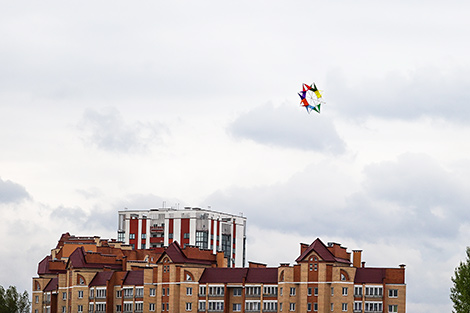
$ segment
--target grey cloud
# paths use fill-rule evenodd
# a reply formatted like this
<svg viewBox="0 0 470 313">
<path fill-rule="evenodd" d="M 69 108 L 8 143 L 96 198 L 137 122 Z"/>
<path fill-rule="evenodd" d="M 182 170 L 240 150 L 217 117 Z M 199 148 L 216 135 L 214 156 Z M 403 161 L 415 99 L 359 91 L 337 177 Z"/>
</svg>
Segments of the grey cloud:
<svg viewBox="0 0 470 313">
<path fill-rule="evenodd" d="M 135 153 L 145 152 L 152 144 L 160 143 L 162 139 L 162 135 L 167 132 L 166 127 L 161 124 L 155 123 L 148 123 L 136 122 L 132 124 L 126 124 L 121 115 L 116 109 L 111 108 L 102 113 L 91 109 L 86 110 L 78 126 L 84 133 L 84 137 L 85 141 L 101 149 L 112 152 Z"/>
<path fill-rule="evenodd" d="M 346 86 L 340 76 L 330 76 L 330 90 L 335 90 L 328 95 L 338 109 L 338 113 L 351 118 L 379 117 L 386 119 L 402 119 L 406 120 L 430 117 L 437 119 L 443 119 L 463 123 L 468 122 L 470 115 L 470 91 L 468 87 L 470 82 L 468 73 L 463 70 L 456 70 L 445 73 L 437 68 L 428 67 L 418 69 L 408 75 L 392 73 L 382 79 L 375 79 L 365 80 L 352 86 Z"/>
<path fill-rule="evenodd" d="M 21 201 L 31 199 L 31 197 L 24 187 L 16 183 L 9 180 L 4 181 L 0 177 L 0 203 L 17 203 Z"/>
<path fill-rule="evenodd" d="M 266 104 L 240 116 L 231 124 L 229 131 L 233 136 L 246 139 L 249 139 L 262 144 L 306 150 L 311 150 L 336 154 L 342 154 L 345 150 L 345 144 L 338 134 L 333 123 L 325 116 L 320 116 L 316 113 L 309 116 L 301 107 L 291 107 L 284 105 L 278 107 L 268 104 Z"/>
<path fill-rule="evenodd" d="M 72 222 L 76 224 L 80 224 L 84 225 L 87 220 L 87 213 L 82 209 L 78 207 L 70 207 L 60 206 L 51 211 L 50 216 L 54 219 L 65 221 Z"/>
</svg>

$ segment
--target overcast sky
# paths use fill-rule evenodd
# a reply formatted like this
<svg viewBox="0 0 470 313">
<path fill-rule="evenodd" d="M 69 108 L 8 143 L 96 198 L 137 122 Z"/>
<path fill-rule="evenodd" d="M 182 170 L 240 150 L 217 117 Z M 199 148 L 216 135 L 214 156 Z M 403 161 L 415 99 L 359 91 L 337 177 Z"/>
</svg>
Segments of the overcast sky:
<svg viewBox="0 0 470 313">
<path fill-rule="evenodd" d="M 0 285 L 14 285 L 31 293 L 31 278 L 36 275 L 37 263 L 54 248 L 62 232 L 116 238 L 117 210 L 170 206 L 199 206 L 236 214 L 242 212 L 247 218 L 248 259 L 276 266 L 281 262 L 293 262 L 299 254 L 299 242 L 311 243 L 316 239 L 339 242 L 350 249 L 362 249 L 367 266 L 395 267 L 406 263 L 408 312 L 425 313 L 450 312 L 450 278 L 470 243 L 470 80 L 469 1 L 299 1 L 73 1 L 0 1 L 0 234 L 3 238 L 0 262 Z M 301 108 L 297 94 L 303 83 L 315 83 L 324 93 L 325 104 L 320 115 Z"/>
</svg>

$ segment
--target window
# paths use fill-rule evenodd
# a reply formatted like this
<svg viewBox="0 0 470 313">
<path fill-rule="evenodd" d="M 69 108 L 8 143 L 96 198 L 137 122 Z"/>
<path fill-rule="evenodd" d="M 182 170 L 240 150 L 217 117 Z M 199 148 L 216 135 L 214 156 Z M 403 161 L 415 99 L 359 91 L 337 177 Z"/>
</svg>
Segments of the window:
<svg viewBox="0 0 470 313">
<path fill-rule="evenodd" d="M 136 287 L 136 295 L 134 296 L 141 298 L 143 297 L 144 293 L 144 288 L 142 287 Z"/>
<path fill-rule="evenodd" d="M 223 296 L 224 294 L 224 288 L 223 286 L 221 287 L 209 287 L 209 296 Z"/>
<path fill-rule="evenodd" d="M 62 306 L 62 311 L 60 312 L 65 313 L 66 313 L 66 306 Z M 94 312 L 92 311 L 88 312 L 90 313 Z M 37 310 L 36 311 L 37 313 Z"/>
<path fill-rule="evenodd" d="M 263 291 L 264 294 L 267 295 L 277 295 L 277 286 L 264 286 Z"/>
<path fill-rule="evenodd" d="M 360 311 L 358 312 L 362 311 L 362 301 L 355 301 L 354 304 L 354 311 L 356 312 Z"/>
<path fill-rule="evenodd" d="M 279 293 L 281 297 L 282 295 L 283 297 L 283 287 L 280 287 Z"/>
<path fill-rule="evenodd" d="M 141 249 L 145 250 L 146 248 L 146 244 L 144 243 L 141 244 Z"/>
<path fill-rule="evenodd" d="M 96 298 L 106 298 L 106 289 L 97 289 L 96 292 Z"/>
<path fill-rule="evenodd" d="M 224 310 L 224 301 L 209 301 L 209 305 L 208 310 L 211 311 L 219 311 L 219 312 Z"/>
<path fill-rule="evenodd" d="M 122 296 L 122 290 L 117 290 L 116 293 L 116 298 L 121 298 Z"/>
<path fill-rule="evenodd" d="M 283 303 L 280 303 L 279 306 L 279 311 L 282 312 L 283 310 Z"/>
<path fill-rule="evenodd" d="M 143 302 L 136 302 L 135 305 L 135 312 L 143 312 Z"/>
<path fill-rule="evenodd" d="M 241 303 L 234 303 L 233 306 L 233 311 L 236 312 L 240 312 L 241 310 Z"/>
<path fill-rule="evenodd" d="M 236 296 L 241 296 L 242 294 L 242 288 L 237 288 L 239 287 L 233 289 L 233 295 Z"/>
<path fill-rule="evenodd" d="M 198 311 L 206 311 L 206 304 L 205 300 L 201 300 L 203 301 L 199 301 L 198 304 Z"/>
<path fill-rule="evenodd" d="M 314 290 L 314 296 L 318 296 L 318 287 L 315 287 Z"/>
<path fill-rule="evenodd" d="M 186 290 L 186 294 L 187 296 L 191 296 L 192 294 L 192 287 L 187 287 Z"/>
<path fill-rule="evenodd" d="M 309 265 L 309 270 L 312 271 L 313 271 L 313 265 L 311 262 Z"/>
<path fill-rule="evenodd" d="M 83 291 L 78 291 L 78 298 L 81 299 L 83 298 Z"/>
<path fill-rule="evenodd" d="M 311 311 L 312 309 L 312 303 L 308 302 L 310 303 L 307 303 L 307 311 Z"/>
<path fill-rule="evenodd" d="M 93 313 L 94 309 L 94 305 L 95 304 L 91 303 L 89 305 L 89 313 Z M 66 308 L 64 306 L 63 308 L 63 313 L 65 313 L 64 309 Z"/>
<path fill-rule="evenodd" d="M 170 296 L 170 289 L 168 286 L 167 291 L 167 296 Z"/>
<path fill-rule="evenodd" d="M 66 300 L 67 298 L 67 293 L 66 292 L 62 292 L 62 300 Z"/>
<path fill-rule="evenodd" d="M 90 289 L 89 296 L 90 299 L 93 299 L 94 297 L 94 289 Z"/>
<path fill-rule="evenodd" d="M 124 312 L 132 312 L 133 308 L 133 304 L 132 302 L 128 302 L 126 303 L 125 301 L 124 306 Z"/>
<path fill-rule="evenodd" d="M 346 275 L 342 273 L 341 272 L 340 277 L 341 281 L 346 281 Z"/>
<path fill-rule="evenodd" d="M 83 312 L 83 305 L 78 305 L 77 307 L 77 311 L 80 313 Z"/>
<path fill-rule="evenodd" d="M 131 240 L 135 239 L 135 234 L 131 233 L 130 235 L 129 233 L 129 239 Z"/>
<path fill-rule="evenodd" d="M 318 303 L 314 303 L 313 306 L 315 312 L 318 311 Z"/>
<path fill-rule="evenodd" d="M 205 296 L 206 294 L 206 286 L 200 286 L 199 289 L 199 295 L 201 296 Z"/>
<path fill-rule="evenodd" d="M 39 303 L 39 296 L 35 296 L 35 303 Z"/>
<path fill-rule="evenodd" d="M 348 309 L 348 303 L 342 303 L 342 311 L 346 312 Z"/>
<path fill-rule="evenodd" d="M 354 289 L 354 296 L 357 297 L 362 297 L 362 286 L 355 286 Z"/>
<path fill-rule="evenodd" d="M 246 301 L 245 304 L 245 310 L 248 312 L 256 312 L 260 311 L 260 301 Z"/>
<path fill-rule="evenodd" d="M 124 290 L 123 288 L 124 298 L 132 298 L 133 296 L 133 289 L 131 288 L 125 288 Z"/>
<path fill-rule="evenodd" d="M 331 287 L 331 296 L 334 296 L 334 287 Z"/>
<path fill-rule="evenodd" d="M 186 307 L 186 311 L 191 311 L 192 309 L 192 303 L 190 302 L 186 302 L 186 306 L 184 307 Z"/>
<path fill-rule="evenodd" d="M 382 297 L 383 291 L 383 290 L 382 286 L 379 286 L 375 287 L 365 287 L 365 296 L 368 297 Z"/>
<path fill-rule="evenodd" d="M 156 295 L 156 289 L 154 288 L 150 288 L 149 291 L 149 295 L 153 297 Z"/>
<path fill-rule="evenodd" d="M 96 303 L 96 312 L 106 312 L 106 303 Z"/>
<path fill-rule="evenodd" d="M 296 303 L 290 303 L 289 310 L 291 311 L 295 311 L 295 307 Z"/>
<path fill-rule="evenodd" d="M 189 239 L 190 238 L 190 234 L 188 233 L 184 233 L 183 238 L 185 239 Z"/>
<path fill-rule="evenodd" d="M 334 311 L 334 304 L 332 303 L 330 303 L 330 311 Z"/>
<path fill-rule="evenodd" d="M 308 287 L 308 294 L 306 295 L 311 296 L 312 294 L 312 287 Z"/>
<path fill-rule="evenodd" d="M 142 234 L 141 235 L 141 239 L 146 239 L 146 234 L 144 233 Z"/>
<path fill-rule="evenodd" d="M 124 242 L 125 240 L 124 235 L 126 234 L 123 232 L 118 232 L 118 236 L 117 240 L 121 242 Z"/>
<path fill-rule="evenodd" d="M 263 303 L 263 312 L 277 312 L 277 301 L 273 300 L 264 300 Z"/>
<path fill-rule="evenodd" d="M 162 288 L 162 296 L 165 296 L 166 294 L 166 288 Z"/>
<path fill-rule="evenodd" d="M 155 311 L 155 303 L 149 303 L 149 311 Z"/>
<path fill-rule="evenodd" d="M 342 287 L 342 294 L 343 296 L 347 296 L 348 294 L 348 288 L 346 287 Z"/>
<path fill-rule="evenodd" d="M 116 312 L 122 312 L 122 305 L 118 304 L 117 306 L 116 304 Z"/>
<path fill-rule="evenodd" d="M 365 305 L 365 311 L 370 312 L 382 312 L 382 302 L 375 301 L 367 302 L 366 300 Z"/>
<path fill-rule="evenodd" d="M 201 249 L 208 249 L 208 232 L 206 231 L 196 231 L 196 240 L 195 245 Z"/>
<path fill-rule="evenodd" d="M 397 298 L 398 296 L 398 289 L 390 289 L 389 292 L 389 297 L 392 298 Z"/>
<path fill-rule="evenodd" d="M 394 313 L 398 312 L 398 305 L 389 305 L 388 308 L 388 312 L 390 313 Z"/>
<path fill-rule="evenodd" d="M 296 294 L 296 288 L 294 287 L 290 287 L 290 296 L 295 296 Z"/>
<path fill-rule="evenodd" d="M 259 296 L 261 293 L 261 287 L 246 287 L 245 292 L 246 295 L 249 296 Z"/>
</svg>

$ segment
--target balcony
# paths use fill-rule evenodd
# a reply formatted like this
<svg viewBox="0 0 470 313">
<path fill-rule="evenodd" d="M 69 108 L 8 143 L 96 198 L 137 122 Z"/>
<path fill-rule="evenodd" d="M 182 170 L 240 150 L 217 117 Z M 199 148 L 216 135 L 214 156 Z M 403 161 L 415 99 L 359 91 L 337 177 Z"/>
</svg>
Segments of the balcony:
<svg viewBox="0 0 470 313">
<path fill-rule="evenodd" d="M 151 226 L 150 229 L 151 232 L 164 232 L 164 226 Z"/>
</svg>

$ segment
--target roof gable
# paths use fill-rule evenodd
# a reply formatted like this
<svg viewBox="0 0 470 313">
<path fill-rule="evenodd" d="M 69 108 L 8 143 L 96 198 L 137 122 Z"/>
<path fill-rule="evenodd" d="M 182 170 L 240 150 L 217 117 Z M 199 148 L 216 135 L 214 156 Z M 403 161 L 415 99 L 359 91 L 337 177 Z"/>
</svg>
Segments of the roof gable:
<svg viewBox="0 0 470 313">
<path fill-rule="evenodd" d="M 335 256 L 331 253 L 323 242 L 318 238 L 294 261 L 299 262 L 306 261 L 306 257 L 313 251 L 319 256 L 321 260 L 329 262 L 335 262 L 336 260 Z"/>
</svg>

